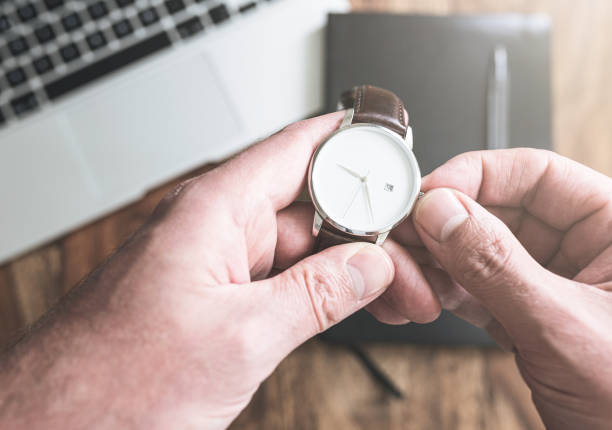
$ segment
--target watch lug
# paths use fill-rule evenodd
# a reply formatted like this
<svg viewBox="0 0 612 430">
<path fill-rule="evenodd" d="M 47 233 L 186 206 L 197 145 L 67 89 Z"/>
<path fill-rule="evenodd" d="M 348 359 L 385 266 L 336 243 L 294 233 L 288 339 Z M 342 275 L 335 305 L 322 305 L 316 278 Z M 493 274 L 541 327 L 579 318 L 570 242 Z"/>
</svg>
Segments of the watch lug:
<svg viewBox="0 0 612 430">
<path fill-rule="evenodd" d="M 388 236 L 389 234 L 389 232 L 385 232 L 378 235 L 375 243 L 380 246 L 382 245 Z"/>
<path fill-rule="evenodd" d="M 407 130 L 405 140 L 405 142 L 409 149 L 412 150 L 413 148 L 413 135 L 412 128 L 409 126 L 407 126 Z"/>
<path fill-rule="evenodd" d="M 319 233 L 322 226 L 323 220 L 321 216 L 318 212 L 315 211 L 313 225 L 312 229 L 312 233 L 314 237 L 317 237 Z"/>
<path fill-rule="evenodd" d="M 347 109 L 343 120 L 340 126 L 340 129 L 346 128 L 352 124 L 354 113 L 354 108 L 349 108 L 351 109 Z"/>
</svg>

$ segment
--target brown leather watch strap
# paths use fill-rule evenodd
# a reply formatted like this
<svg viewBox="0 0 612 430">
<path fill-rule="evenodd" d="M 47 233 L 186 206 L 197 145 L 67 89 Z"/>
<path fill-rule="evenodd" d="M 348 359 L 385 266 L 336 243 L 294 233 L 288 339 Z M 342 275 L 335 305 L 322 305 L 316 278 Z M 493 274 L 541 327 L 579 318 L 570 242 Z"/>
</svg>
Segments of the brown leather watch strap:
<svg viewBox="0 0 612 430">
<path fill-rule="evenodd" d="M 357 237 L 352 235 L 344 234 L 340 231 L 332 231 L 326 227 L 324 225 L 319 232 L 315 244 L 314 254 L 316 253 L 333 246 L 361 241 L 374 243 L 377 237 Z"/>
<path fill-rule="evenodd" d="M 344 93 L 341 97 L 341 105 L 345 108 L 354 108 L 353 123 L 372 123 L 381 125 L 397 132 L 403 139 L 407 132 L 408 118 L 402 102 L 397 95 L 390 91 L 369 85 L 356 86 L 351 90 Z"/>
</svg>

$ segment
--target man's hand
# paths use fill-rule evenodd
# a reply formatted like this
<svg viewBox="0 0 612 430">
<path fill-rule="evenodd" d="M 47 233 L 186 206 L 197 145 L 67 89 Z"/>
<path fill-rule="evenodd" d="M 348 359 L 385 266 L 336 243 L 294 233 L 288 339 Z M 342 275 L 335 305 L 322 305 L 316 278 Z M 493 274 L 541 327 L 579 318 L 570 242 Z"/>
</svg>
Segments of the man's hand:
<svg viewBox="0 0 612 430">
<path fill-rule="evenodd" d="M 23 342 L 0 363 L 0 428 L 225 428 L 245 406 L 256 389 L 284 357 L 298 345 L 376 299 L 392 281 L 396 286 L 389 297 L 397 298 L 402 320 L 432 321 L 441 309 L 417 264 L 403 247 L 389 241 L 385 249 L 365 243 L 338 246 L 308 258 L 313 249 L 311 204 L 291 204 L 304 186 L 308 164 L 316 146 L 340 124 L 344 113 L 337 113 L 294 124 L 201 177 L 186 182 L 164 198 L 151 218 L 103 267 L 94 273 Z M 386 298 L 370 304 L 381 313 L 388 309 Z"/>
<path fill-rule="evenodd" d="M 572 161 L 548 152 L 532 150 L 509 150 L 469 153 L 454 158 L 424 179 L 424 190 L 429 190 L 418 204 L 413 214 L 414 224 L 406 223 L 394 233 L 394 238 L 411 249 L 420 261 L 426 276 L 445 308 L 487 330 L 502 346 L 515 351 L 519 369 L 532 391 L 534 401 L 545 423 L 552 429 L 609 429 L 612 421 L 612 257 L 612 180 Z"/>
</svg>

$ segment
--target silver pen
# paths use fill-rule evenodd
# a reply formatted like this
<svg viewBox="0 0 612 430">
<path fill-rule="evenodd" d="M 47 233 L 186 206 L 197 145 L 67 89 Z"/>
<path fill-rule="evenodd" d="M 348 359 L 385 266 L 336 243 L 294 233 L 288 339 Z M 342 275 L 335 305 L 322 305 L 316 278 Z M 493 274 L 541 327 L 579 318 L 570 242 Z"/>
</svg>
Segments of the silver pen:
<svg viewBox="0 0 612 430">
<path fill-rule="evenodd" d="M 505 46 L 497 46 L 494 50 L 488 76 L 487 99 L 487 149 L 500 149 L 508 147 L 509 105 L 509 84 L 508 55 Z"/>
</svg>

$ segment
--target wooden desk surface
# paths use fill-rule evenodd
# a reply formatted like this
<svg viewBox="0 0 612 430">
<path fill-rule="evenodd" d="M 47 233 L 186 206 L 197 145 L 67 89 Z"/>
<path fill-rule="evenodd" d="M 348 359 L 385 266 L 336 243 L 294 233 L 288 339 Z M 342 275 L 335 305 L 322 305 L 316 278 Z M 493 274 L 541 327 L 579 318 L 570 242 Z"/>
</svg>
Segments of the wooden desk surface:
<svg viewBox="0 0 612 430">
<path fill-rule="evenodd" d="M 251 403 L 234 424 L 232 428 L 261 429 L 332 429 L 353 428 L 376 429 L 541 429 L 542 425 L 530 401 L 529 391 L 519 377 L 512 355 L 473 348 L 459 349 L 402 345 L 369 345 L 366 350 L 397 382 L 407 395 L 405 400 L 395 400 L 384 393 L 370 378 L 352 355 L 341 348 L 311 341 L 290 355 L 262 386 Z M 612 176 L 612 85 L 608 79 L 612 70 L 612 2 L 605 0 L 574 1 L 566 0 L 351 0 L 357 10 L 368 10 L 442 14 L 457 13 L 544 12 L 553 17 L 553 87 L 555 148 L 558 152 Z M 33 322 L 70 288 L 97 265 L 144 221 L 170 184 L 151 193 L 141 201 L 20 258 L 0 268 L 0 345 L 7 344 L 27 325 Z"/>
</svg>

